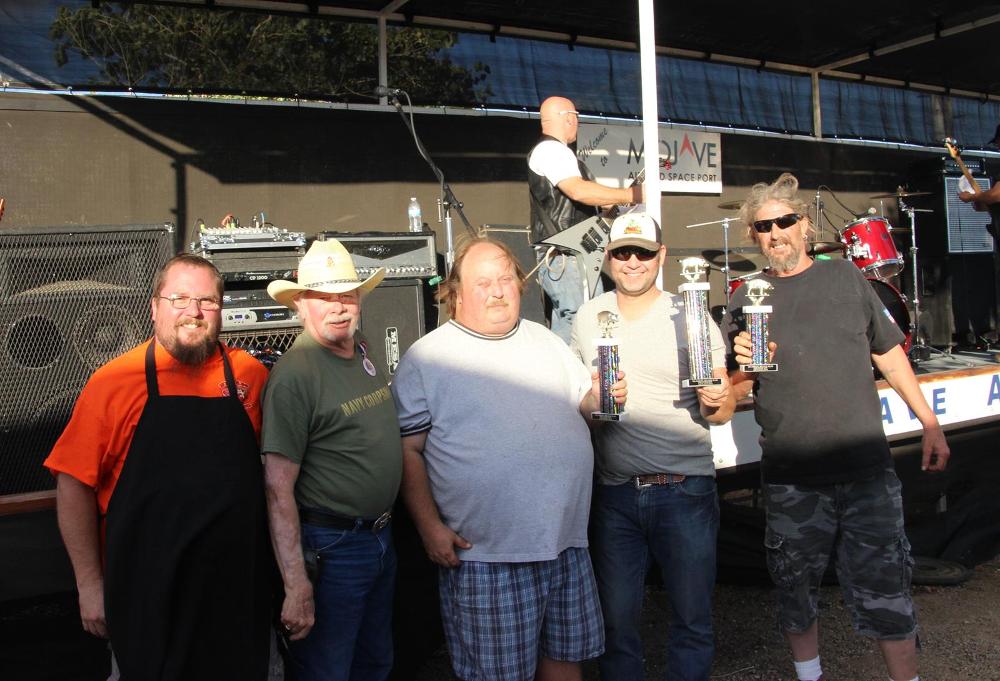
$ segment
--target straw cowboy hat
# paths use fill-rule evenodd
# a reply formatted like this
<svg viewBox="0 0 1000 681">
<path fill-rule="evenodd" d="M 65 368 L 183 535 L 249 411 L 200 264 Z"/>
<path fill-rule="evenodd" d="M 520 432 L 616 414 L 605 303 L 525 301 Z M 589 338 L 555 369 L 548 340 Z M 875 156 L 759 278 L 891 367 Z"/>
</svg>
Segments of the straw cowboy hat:
<svg viewBox="0 0 1000 681">
<path fill-rule="evenodd" d="M 326 293 L 342 293 L 357 290 L 360 296 L 364 296 L 377 286 L 385 276 L 385 268 L 380 268 L 364 281 L 359 279 L 350 255 L 344 246 L 334 238 L 323 241 L 314 241 L 299 263 L 298 283 L 285 280 L 277 280 L 270 283 L 267 288 L 268 294 L 279 303 L 291 308 L 295 308 L 294 297 L 302 292 L 311 291 Z"/>
</svg>

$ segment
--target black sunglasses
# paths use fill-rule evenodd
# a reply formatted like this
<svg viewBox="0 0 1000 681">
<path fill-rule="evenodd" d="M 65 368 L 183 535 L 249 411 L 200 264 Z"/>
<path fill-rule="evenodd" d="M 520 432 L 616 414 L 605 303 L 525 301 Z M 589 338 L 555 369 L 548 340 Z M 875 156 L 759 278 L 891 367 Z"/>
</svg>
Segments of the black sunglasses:
<svg viewBox="0 0 1000 681">
<path fill-rule="evenodd" d="M 777 225 L 781 229 L 787 229 L 796 224 L 802 219 L 802 215 L 796 213 L 792 213 L 769 219 L 756 221 L 751 224 L 757 233 L 765 233 L 770 231 L 772 223 Z"/>
<path fill-rule="evenodd" d="M 657 257 L 658 251 L 649 250 L 636 246 L 624 246 L 610 251 L 611 256 L 615 259 L 621 261 L 627 261 L 634 255 L 641 261 L 647 261 Z"/>
</svg>

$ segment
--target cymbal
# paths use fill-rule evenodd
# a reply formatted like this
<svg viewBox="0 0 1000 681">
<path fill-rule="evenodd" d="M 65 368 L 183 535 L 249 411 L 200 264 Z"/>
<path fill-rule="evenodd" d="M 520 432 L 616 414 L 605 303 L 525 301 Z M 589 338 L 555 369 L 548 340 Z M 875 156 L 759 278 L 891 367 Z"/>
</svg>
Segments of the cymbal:
<svg viewBox="0 0 1000 681">
<path fill-rule="evenodd" d="M 729 259 L 729 264 L 730 272 L 750 272 L 759 268 L 753 262 L 742 255 L 737 253 L 731 253 Z M 708 262 L 718 268 L 723 268 L 725 265 L 725 252 L 720 249 L 702 250 L 702 257 Z"/>
<path fill-rule="evenodd" d="M 869 196 L 873 199 L 884 198 L 906 198 L 910 197 L 931 195 L 933 192 L 919 191 L 914 192 L 905 191 Z"/>
<path fill-rule="evenodd" d="M 838 252 L 843 252 L 845 249 L 845 245 L 839 242 L 817 241 L 815 242 L 810 242 L 807 246 L 807 254 L 811 256 L 814 255 Z"/>
<path fill-rule="evenodd" d="M 740 201 L 729 201 L 718 204 L 718 208 L 722 210 L 736 210 L 740 209 L 744 202 Z"/>
</svg>

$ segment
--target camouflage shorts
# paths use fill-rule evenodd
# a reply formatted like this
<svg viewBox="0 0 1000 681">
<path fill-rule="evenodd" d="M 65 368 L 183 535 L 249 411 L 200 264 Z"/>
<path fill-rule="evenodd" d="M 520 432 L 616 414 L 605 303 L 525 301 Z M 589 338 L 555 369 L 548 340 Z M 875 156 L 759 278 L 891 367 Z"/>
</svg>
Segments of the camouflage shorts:
<svg viewBox="0 0 1000 681">
<path fill-rule="evenodd" d="M 915 613 L 910 594 L 912 563 L 909 544 L 904 532 L 900 481 L 891 468 L 871 479 L 823 486 L 763 484 L 767 522 L 765 540 L 768 568 L 778 592 L 780 626 L 785 631 L 799 633 L 808 629 L 817 618 L 818 590 L 831 554 L 836 553 L 836 568 L 846 604 L 852 614 L 854 628 L 860 633 L 877 639 L 894 640 L 912 638 L 916 631 Z"/>
</svg>

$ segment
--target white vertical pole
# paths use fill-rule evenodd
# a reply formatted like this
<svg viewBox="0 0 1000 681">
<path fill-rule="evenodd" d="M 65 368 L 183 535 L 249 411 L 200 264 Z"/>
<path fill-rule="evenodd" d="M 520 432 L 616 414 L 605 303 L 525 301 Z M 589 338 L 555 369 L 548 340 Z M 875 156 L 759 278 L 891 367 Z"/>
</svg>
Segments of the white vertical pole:
<svg viewBox="0 0 1000 681">
<path fill-rule="evenodd" d="M 643 138 L 646 197 L 646 210 L 662 227 L 659 168 L 659 132 L 657 99 L 654 0 L 638 0 L 639 20 L 642 111 L 643 117 Z M 662 270 L 658 276 L 658 284 L 662 289 Z"/>
<path fill-rule="evenodd" d="M 377 18 L 378 42 L 378 84 L 383 87 L 387 85 L 387 22 L 384 14 L 380 14 Z M 380 104 L 384 105 L 388 104 L 388 99 L 386 95 L 380 98 Z"/>
</svg>

